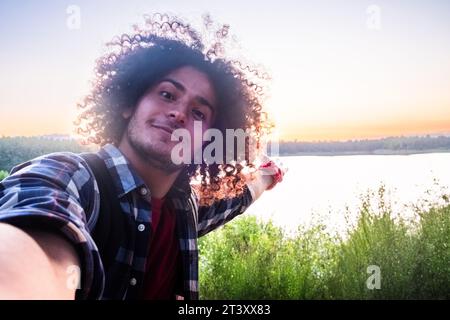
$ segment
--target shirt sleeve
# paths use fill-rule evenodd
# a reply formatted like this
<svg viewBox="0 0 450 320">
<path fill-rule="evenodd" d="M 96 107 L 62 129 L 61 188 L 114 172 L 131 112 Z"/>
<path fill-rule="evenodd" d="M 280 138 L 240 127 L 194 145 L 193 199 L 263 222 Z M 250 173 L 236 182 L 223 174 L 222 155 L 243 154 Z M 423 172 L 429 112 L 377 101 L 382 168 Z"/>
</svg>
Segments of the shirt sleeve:
<svg viewBox="0 0 450 320">
<path fill-rule="evenodd" d="M 200 206 L 198 209 L 198 235 L 199 237 L 204 235 L 223 225 L 237 216 L 243 213 L 253 202 L 253 198 L 250 190 L 246 187 L 241 195 L 233 198 L 225 199 L 216 202 L 209 206 Z"/>
<path fill-rule="evenodd" d="M 67 239 L 75 248 L 79 256 L 81 264 L 81 280 L 80 287 L 76 294 L 76 298 L 99 298 L 102 294 L 104 278 L 102 267 L 97 248 L 90 234 L 98 216 L 99 206 L 99 194 L 97 184 L 88 166 L 82 158 L 72 153 L 55 153 L 37 158 L 14 167 L 9 176 L 0 182 L 0 222 L 8 223 L 22 228 L 27 227 L 59 233 Z"/>
</svg>

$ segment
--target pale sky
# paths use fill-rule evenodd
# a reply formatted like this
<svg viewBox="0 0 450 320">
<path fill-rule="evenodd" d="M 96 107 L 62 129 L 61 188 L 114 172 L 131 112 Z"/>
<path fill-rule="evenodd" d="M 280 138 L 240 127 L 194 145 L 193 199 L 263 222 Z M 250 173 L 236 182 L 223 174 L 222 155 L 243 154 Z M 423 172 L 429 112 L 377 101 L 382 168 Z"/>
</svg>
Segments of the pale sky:
<svg viewBox="0 0 450 320">
<path fill-rule="evenodd" d="M 230 31 L 239 39 L 243 54 L 256 63 L 264 65 L 272 74 L 271 97 L 266 105 L 276 122 L 280 137 L 284 139 L 313 140 L 335 140 L 432 133 L 450 133 L 450 1 L 436 1 L 393 0 L 387 1 L 255 1 L 172 1 L 168 0 L 90 1 L 23 1 L 1 0 L 0 5 L 0 29 L 2 33 L 0 56 L 0 135 L 29 135 L 73 132 L 72 122 L 76 114 L 76 105 L 88 92 L 95 60 L 104 52 L 104 43 L 116 35 L 130 30 L 132 24 L 142 22 L 144 13 L 171 12 L 198 23 L 202 14 L 209 12 L 215 21 L 231 24 Z M 80 8 L 80 28 L 74 30 L 67 27 L 67 9 L 71 4 Z"/>
</svg>

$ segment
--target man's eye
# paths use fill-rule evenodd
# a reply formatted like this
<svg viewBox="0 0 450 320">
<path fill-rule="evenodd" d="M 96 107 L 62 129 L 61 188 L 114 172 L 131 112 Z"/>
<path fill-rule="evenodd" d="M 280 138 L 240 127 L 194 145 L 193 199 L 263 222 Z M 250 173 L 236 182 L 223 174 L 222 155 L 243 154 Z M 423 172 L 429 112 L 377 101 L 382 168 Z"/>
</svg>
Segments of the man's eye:
<svg viewBox="0 0 450 320">
<path fill-rule="evenodd" d="M 169 92 L 165 91 L 161 91 L 160 93 L 160 97 L 161 96 L 166 99 L 171 100 L 175 100 L 175 96 Z"/>
<path fill-rule="evenodd" d="M 198 110 L 193 110 L 194 118 L 198 119 L 199 120 L 204 120 L 206 116 L 200 111 Z"/>
</svg>

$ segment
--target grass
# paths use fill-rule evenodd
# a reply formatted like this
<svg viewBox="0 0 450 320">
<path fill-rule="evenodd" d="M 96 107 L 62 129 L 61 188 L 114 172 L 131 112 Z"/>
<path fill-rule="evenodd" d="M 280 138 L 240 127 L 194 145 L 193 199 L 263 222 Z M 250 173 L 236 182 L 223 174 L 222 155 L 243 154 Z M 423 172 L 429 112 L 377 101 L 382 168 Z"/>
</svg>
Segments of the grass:
<svg viewBox="0 0 450 320">
<path fill-rule="evenodd" d="M 205 237 L 200 239 L 200 295 L 202 299 L 450 299 L 450 207 L 449 198 L 445 195 L 441 197 L 442 203 L 431 206 L 427 209 L 416 209 L 416 219 L 408 220 L 393 212 L 389 204 L 384 201 L 384 188 L 381 187 L 377 194 L 368 195 L 362 199 L 356 223 L 349 227 L 344 236 L 331 235 L 326 231 L 325 226 L 318 224 L 309 228 L 300 227 L 294 236 L 287 237 L 284 231 L 270 222 L 259 221 L 253 216 L 244 216 Z M 377 284 L 370 266 L 379 267 L 380 287 L 369 289 L 368 284 Z M 378 205 L 375 209 L 371 204 L 375 197 Z"/>
<path fill-rule="evenodd" d="M 345 236 L 329 235 L 324 225 L 318 224 L 309 228 L 299 227 L 296 235 L 287 237 L 284 231 L 270 222 L 259 221 L 255 216 L 243 216 L 200 239 L 200 298 L 205 299 L 450 299 L 450 197 L 444 194 L 439 197 L 440 203 L 434 202 L 415 206 L 416 219 L 410 221 L 394 213 L 390 205 L 385 201 L 384 188 L 380 187 L 377 194 L 369 193 L 362 198 L 357 220 L 353 226 L 350 222 Z M 378 266 L 380 271 L 380 288 L 369 289 L 367 283 L 372 274 L 368 272 L 368 266 Z M 0 171 L 0 181 L 9 174 L 5 171 Z"/>
<path fill-rule="evenodd" d="M 0 170 L 0 181 L 1 181 L 8 176 L 8 172 L 4 170 Z"/>
</svg>

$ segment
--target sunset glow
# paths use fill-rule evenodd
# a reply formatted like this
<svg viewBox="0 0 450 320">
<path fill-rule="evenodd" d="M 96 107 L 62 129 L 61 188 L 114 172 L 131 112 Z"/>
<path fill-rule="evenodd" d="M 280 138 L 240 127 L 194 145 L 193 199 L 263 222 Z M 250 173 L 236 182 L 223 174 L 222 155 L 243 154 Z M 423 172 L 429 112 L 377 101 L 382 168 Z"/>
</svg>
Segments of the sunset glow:
<svg viewBox="0 0 450 320">
<path fill-rule="evenodd" d="M 219 5 L 201 1 L 160 1 L 152 2 L 136 0 L 125 3 L 117 1 L 92 3 L 86 0 L 73 2 L 80 10 L 80 28 L 69 29 L 67 5 L 56 1 L 44 3 L 6 0 L 0 3 L 0 27 L 4 34 L 0 54 L 0 116 L 2 120 L 0 136 L 55 134 L 71 134 L 76 113 L 76 105 L 89 91 L 95 60 L 103 53 L 104 43 L 116 35 L 130 30 L 131 24 L 141 22 L 143 13 L 171 12 L 197 22 L 203 13 L 209 12 L 215 21 L 230 24 L 232 33 L 236 35 L 244 53 L 249 59 L 265 66 L 272 75 L 270 97 L 266 105 L 276 124 L 282 140 L 336 140 L 377 138 L 396 135 L 450 134 L 450 3 L 446 1 L 413 2 L 409 1 L 346 1 L 339 4 L 335 1 L 285 1 L 268 3 L 256 1 L 228 1 Z"/>
</svg>

